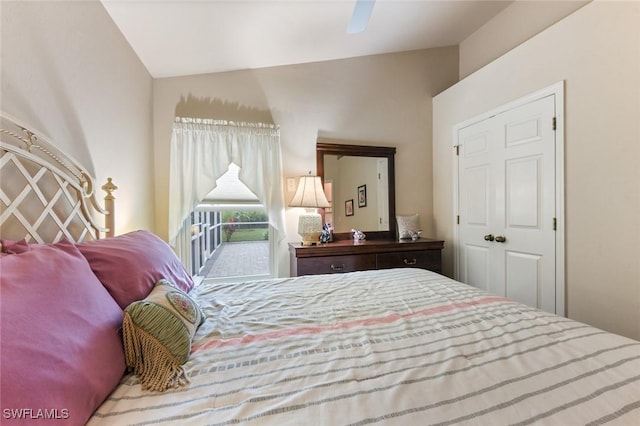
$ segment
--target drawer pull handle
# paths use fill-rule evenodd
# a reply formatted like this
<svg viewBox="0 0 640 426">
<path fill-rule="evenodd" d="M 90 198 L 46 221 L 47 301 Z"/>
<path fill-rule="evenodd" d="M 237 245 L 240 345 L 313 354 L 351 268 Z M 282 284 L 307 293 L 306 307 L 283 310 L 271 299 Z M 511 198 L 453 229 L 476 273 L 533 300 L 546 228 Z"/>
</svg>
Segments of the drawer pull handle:
<svg viewBox="0 0 640 426">
<path fill-rule="evenodd" d="M 330 266 L 333 271 L 340 271 L 344 270 L 346 266 L 345 264 L 337 265 L 331 264 L 331 266 Z"/>
<path fill-rule="evenodd" d="M 417 260 L 414 258 L 410 260 L 409 260 L 405 258 L 403 261 L 405 265 L 413 265 L 417 264 Z"/>
</svg>

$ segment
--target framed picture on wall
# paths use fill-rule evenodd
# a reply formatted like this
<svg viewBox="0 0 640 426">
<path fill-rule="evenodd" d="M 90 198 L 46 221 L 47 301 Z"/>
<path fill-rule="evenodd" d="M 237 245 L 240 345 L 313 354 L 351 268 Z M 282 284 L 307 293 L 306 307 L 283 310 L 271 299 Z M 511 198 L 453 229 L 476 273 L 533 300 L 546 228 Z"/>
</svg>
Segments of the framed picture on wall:
<svg viewBox="0 0 640 426">
<path fill-rule="evenodd" d="M 358 197 L 358 207 L 366 207 L 367 203 L 366 189 L 366 185 L 362 185 L 357 188 Z"/>
<path fill-rule="evenodd" d="M 354 200 L 352 199 L 345 201 L 345 215 L 348 216 L 353 216 L 354 214 Z"/>
</svg>

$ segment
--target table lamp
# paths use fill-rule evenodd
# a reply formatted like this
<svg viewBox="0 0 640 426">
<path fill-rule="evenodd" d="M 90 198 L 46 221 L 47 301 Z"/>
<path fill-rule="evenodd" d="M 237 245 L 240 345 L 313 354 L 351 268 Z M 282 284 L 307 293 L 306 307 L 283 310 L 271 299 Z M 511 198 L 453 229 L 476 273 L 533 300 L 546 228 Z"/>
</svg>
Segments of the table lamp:
<svg viewBox="0 0 640 426">
<path fill-rule="evenodd" d="M 317 213 L 317 208 L 331 207 L 324 193 L 320 177 L 309 175 L 299 177 L 298 186 L 293 198 L 289 205 L 291 207 L 304 207 L 307 213 L 300 215 L 298 223 L 298 232 L 302 238 L 302 245 L 306 246 L 319 243 L 319 239 L 322 232 L 322 220 L 321 215 Z"/>
</svg>

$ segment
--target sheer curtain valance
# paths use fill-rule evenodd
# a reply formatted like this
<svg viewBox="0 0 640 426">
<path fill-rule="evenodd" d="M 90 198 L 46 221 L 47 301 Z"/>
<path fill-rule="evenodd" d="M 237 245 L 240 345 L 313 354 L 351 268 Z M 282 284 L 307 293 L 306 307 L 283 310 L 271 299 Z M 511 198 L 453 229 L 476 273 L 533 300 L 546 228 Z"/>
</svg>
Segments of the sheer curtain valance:
<svg viewBox="0 0 640 426">
<path fill-rule="evenodd" d="M 173 127 L 170 156 L 169 229 L 169 242 L 174 246 L 184 220 L 188 217 L 193 208 L 204 199 L 206 195 L 215 188 L 217 179 L 225 173 L 232 162 L 240 167 L 239 178 L 258 198 L 267 211 L 270 225 L 277 231 L 277 241 L 285 237 L 284 211 L 285 207 L 282 186 L 282 173 L 279 129 L 274 125 L 258 123 L 239 123 L 202 119 L 176 118 Z"/>
</svg>

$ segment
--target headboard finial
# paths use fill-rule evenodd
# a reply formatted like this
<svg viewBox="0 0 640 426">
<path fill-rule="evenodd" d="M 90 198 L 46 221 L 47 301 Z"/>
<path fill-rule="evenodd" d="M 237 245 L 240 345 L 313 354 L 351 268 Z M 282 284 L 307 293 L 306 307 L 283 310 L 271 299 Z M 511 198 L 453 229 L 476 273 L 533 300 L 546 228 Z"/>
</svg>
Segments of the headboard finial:
<svg viewBox="0 0 640 426">
<path fill-rule="evenodd" d="M 108 194 L 105 196 L 105 200 L 114 200 L 115 198 L 112 193 L 114 191 L 118 189 L 118 188 L 114 183 L 113 185 L 112 178 L 108 177 L 106 182 L 101 188 Z"/>
<path fill-rule="evenodd" d="M 107 194 L 104 199 L 105 201 L 105 209 L 108 213 L 105 217 L 105 224 L 107 229 L 106 234 L 107 237 L 113 237 L 115 234 L 115 196 L 111 193 L 119 188 L 112 182 L 112 178 L 108 177 L 106 183 L 101 187 Z"/>
</svg>

